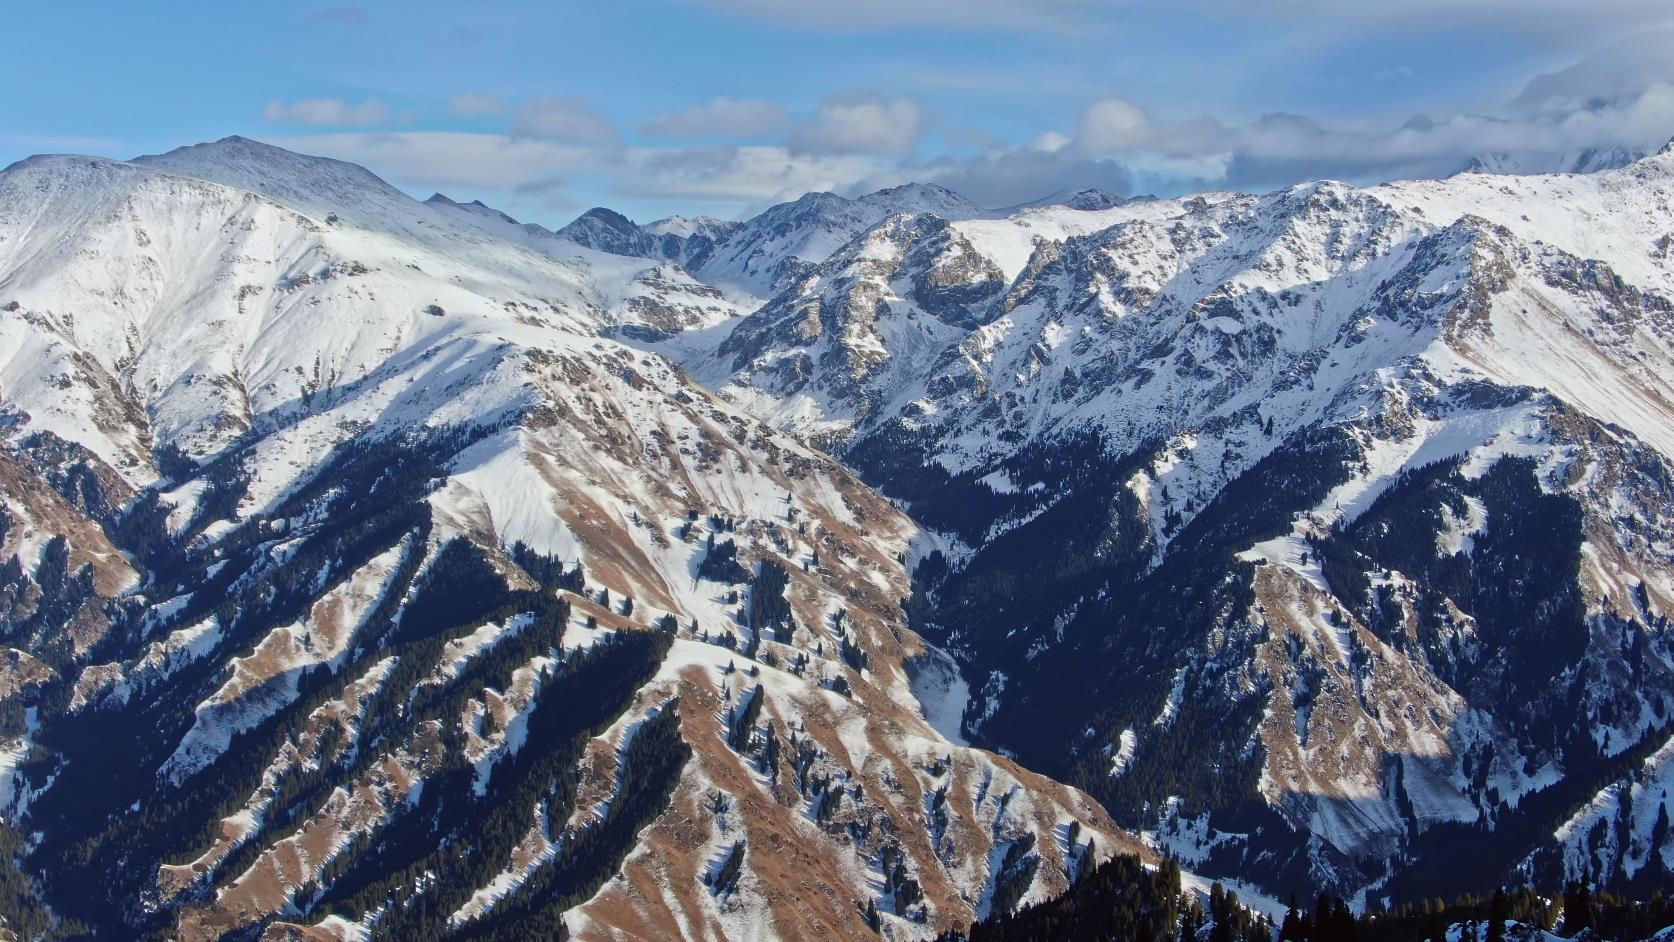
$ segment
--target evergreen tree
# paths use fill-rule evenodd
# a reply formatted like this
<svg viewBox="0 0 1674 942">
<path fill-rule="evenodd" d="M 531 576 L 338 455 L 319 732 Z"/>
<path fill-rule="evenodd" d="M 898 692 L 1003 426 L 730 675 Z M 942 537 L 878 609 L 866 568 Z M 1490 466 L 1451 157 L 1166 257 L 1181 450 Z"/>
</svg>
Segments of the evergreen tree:
<svg viewBox="0 0 1674 942">
<path fill-rule="evenodd" d="M 1666 870 L 1667 866 L 1660 851 L 1667 842 L 1670 828 L 1666 794 L 1659 800 L 1657 816 L 1650 834 L 1649 853 L 1652 865 L 1663 868 L 1665 876 L 1669 875 Z"/>
<path fill-rule="evenodd" d="M 1491 901 L 1488 932 L 1486 938 L 1486 942 L 1504 942 L 1505 938 L 1506 920 L 1510 918 L 1509 903 L 1503 888 L 1496 888 Z"/>
<path fill-rule="evenodd" d="M 1573 882 L 1566 887 L 1564 907 L 1564 926 L 1566 934 L 1573 936 L 1593 926 L 1592 894 L 1584 874 L 1582 880 Z"/>
<path fill-rule="evenodd" d="M 1236 942 L 1230 904 L 1225 890 L 1219 882 L 1212 883 L 1210 898 L 1210 914 L 1212 925 L 1209 938 L 1210 942 Z"/>
<path fill-rule="evenodd" d="M 1296 898 L 1293 894 L 1289 900 L 1286 913 L 1281 924 L 1279 936 L 1280 942 L 1307 942 L 1308 936 L 1304 926 L 1303 918 L 1298 911 Z"/>
<path fill-rule="evenodd" d="M 1186 901 L 1181 914 L 1178 938 L 1182 942 L 1196 942 L 1198 934 L 1206 923 L 1206 915 L 1194 894 L 1188 893 Z"/>
</svg>

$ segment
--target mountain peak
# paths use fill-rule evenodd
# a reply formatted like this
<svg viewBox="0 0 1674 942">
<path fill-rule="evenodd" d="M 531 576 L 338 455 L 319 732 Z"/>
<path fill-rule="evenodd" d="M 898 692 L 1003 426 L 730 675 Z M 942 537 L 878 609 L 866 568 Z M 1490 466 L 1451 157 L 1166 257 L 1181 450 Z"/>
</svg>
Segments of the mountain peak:
<svg viewBox="0 0 1674 942">
<path fill-rule="evenodd" d="M 1012 207 L 1012 210 L 1057 207 L 1081 210 L 1102 210 L 1116 207 L 1130 201 L 1126 198 L 1095 187 L 1067 188 L 1038 199 Z"/>
<path fill-rule="evenodd" d="M 654 238 L 642 230 L 640 226 L 617 211 L 604 207 L 593 207 L 556 232 L 557 236 L 585 247 L 613 254 L 634 257 L 655 257 Z"/>
<path fill-rule="evenodd" d="M 625 231 L 638 228 L 637 224 L 622 214 L 607 207 L 598 206 L 585 211 L 571 226 L 584 220 L 589 220 L 599 224 L 607 225 L 613 228 Z"/>
<path fill-rule="evenodd" d="M 941 185 L 930 183 L 911 182 L 879 190 L 862 197 L 857 201 L 864 204 L 885 206 L 894 212 L 927 212 L 945 216 L 973 215 L 982 212 L 981 208 L 963 196 Z"/>
<path fill-rule="evenodd" d="M 389 223 L 398 218 L 409 218 L 417 202 L 364 167 L 338 159 L 300 154 L 278 146 L 235 135 L 209 142 L 185 146 L 159 155 L 143 155 L 132 159 L 132 163 L 253 192 L 307 214 L 322 218 L 333 215 L 366 223 Z"/>
<path fill-rule="evenodd" d="M 456 201 L 438 192 L 426 199 L 425 204 L 448 215 L 464 219 L 480 228 L 484 220 L 490 220 L 509 227 L 520 227 L 524 225 L 504 212 L 484 203 L 479 199 L 464 203 Z M 508 232 L 501 230 L 496 233 L 506 237 Z"/>
<path fill-rule="evenodd" d="M 231 135 L 216 140 L 181 146 L 160 155 L 144 155 L 133 159 L 137 163 L 159 163 L 165 161 L 182 161 L 189 157 L 198 161 L 205 161 L 209 159 L 229 160 L 238 159 L 247 161 L 258 160 L 274 163 L 288 163 L 326 161 L 331 159 L 304 155 L 281 147 L 238 135 Z"/>
</svg>

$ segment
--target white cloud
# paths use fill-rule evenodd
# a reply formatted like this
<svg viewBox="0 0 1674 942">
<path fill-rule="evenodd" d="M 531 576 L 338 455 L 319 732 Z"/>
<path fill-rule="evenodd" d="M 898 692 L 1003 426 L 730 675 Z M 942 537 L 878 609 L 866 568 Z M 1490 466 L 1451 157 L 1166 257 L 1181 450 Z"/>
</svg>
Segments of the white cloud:
<svg viewBox="0 0 1674 942">
<path fill-rule="evenodd" d="M 878 174 L 893 165 L 888 160 L 866 155 L 814 155 L 794 153 L 785 147 L 720 145 L 697 148 L 648 148 L 632 150 L 628 159 L 629 172 L 616 187 L 625 195 L 730 202 L 751 207 L 798 198 L 808 192 L 846 190 L 860 180 Z"/>
<path fill-rule="evenodd" d="M 508 109 L 501 96 L 497 94 L 464 93 L 449 96 L 448 111 L 455 115 L 464 117 L 495 116 L 505 114 Z"/>
<path fill-rule="evenodd" d="M 372 97 L 359 104 L 352 104 L 336 98 L 317 98 L 287 103 L 277 100 L 270 102 L 264 110 L 263 117 L 268 123 L 283 124 L 299 124 L 315 126 L 362 126 L 382 123 L 389 119 L 389 109 L 383 102 Z"/>
<path fill-rule="evenodd" d="M 1105 153 L 1131 149 L 1145 144 L 1151 133 L 1150 121 L 1142 109 L 1127 100 L 1115 97 L 1108 97 L 1093 102 L 1085 108 L 1080 118 L 1076 138 L 1083 150 L 1095 153 Z"/>
<path fill-rule="evenodd" d="M 1563 111 L 1580 109 L 1592 104 L 1611 102 L 1642 93 L 1653 84 L 1674 82 L 1674 28 L 1645 32 L 1611 44 L 1592 53 L 1566 68 L 1538 75 L 1528 82 L 1513 102 L 1513 106 L 1523 111 Z"/>
<path fill-rule="evenodd" d="M 459 95 L 448 102 L 455 115 L 509 115 L 508 133 L 325 133 L 281 139 L 282 145 L 362 163 L 406 186 L 514 188 L 536 181 L 562 198 L 640 201 L 676 211 L 697 205 L 747 209 L 821 190 L 851 193 L 907 181 L 938 182 L 989 206 L 1011 205 L 1063 189 L 1097 187 L 1121 194 L 1221 187 L 1260 190 L 1325 177 L 1360 182 L 1449 174 L 1476 156 L 1555 157 L 1590 148 L 1655 149 L 1674 135 L 1674 61 L 1659 53 L 1668 46 L 1653 37 L 1602 51 L 1572 67 L 1535 78 L 1501 113 L 1416 116 L 1403 123 L 1329 121 L 1298 114 L 1269 114 L 1237 124 L 1212 117 L 1162 118 L 1123 97 L 1092 100 L 1067 133 L 1048 129 L 1023 145 L 1011 146 L 963 125 L 946 133 L 957 153 L 920 160 L 918 148 L 936 117 L 913 99 L 865 93 L 830 95 L 808 119 L 791 125 L 779 146 L 624 146 L 614 125 L 579 98 L 546 98 L 510 106 L 494 95 Z M 720 99 L 653 119 L 644 127 L 648 136 L 688 139 L 766 134 L 787 124 L 784 108 L 771 102 Z M 275 105 L 294 120 L 341 121 L 366 108 L 332 101 Z"/>
<path fill-rule="evenodd" d="M 912 99 L 863 93 L 826 96 L 813 118 L 792 128 L 786 144 L 794 154 L 863 154 L 904 156 L 913 152 L 934 121 L 933 114 Z"/>
<path fill-rule="evenodd" d="M 1074 138 L 1067 134 L 1057 131 L 1046 131 L 1036 136 L 1028 145 L 1030 149 L 1051 152 L 1062 150 L 1074 142 Z"/>
<path fill-rule="evenodd" d="M 620 145 L 620 138 L 616 128 L 607 118 L 587 107 L 584 99 L 574 96 L 538 98 L 519 105 L 510 130 L 515 135 L 544 139 L 565 143 L 598 147 L 616 147 Z"/>
<path fill-rule="evenodd" d="M 1463 114 L 1434 119 L 1419 115 L 1396 127 L 1323 121 L 1301 114 L 1268 114 L 1246 124 L 1230 125 L 1212 117 L 1158 122 L 1130 102 L 1115 97 L 1094 101 L 1082 113 L 1074 140 L 1066 148 L 1080 155 L 1122 161 L 1141 178 L 1172 180 L 1174 188 L 1196 185 L 1260 189 L 1325 177 L 1361 182 L 1451 174 L 1479 155 L 1498 154 L 1553 158 L 1593 148 L 1618 148 L 1630 151 L 1654 150 L 1674 134 L 1674 81 L 1647 80 L 1666 73 L 1674 78 L 1674 65 L 1655 55 L 1617 55 L 1573 69 L 1536 78 L 1506 116 Z"/>
<path fill-rule="evenodd" d="M 299 152 L 336 158 L 362 165 L 396 183 L 414 188 L 475 188 L 513 190 L 521 194 L 568 194 L 574 189 L 568 179 L 579 176 L 608 178 L 612 191 L 623 196 L 757 207 L 794 198 L 814 190 L 843 190 L 894 165 L 890 160 L 858 155 L 797 155 L 780 146 L 647 147 L 611 152 L 589 147 L 503 134 L 459 132 L 400 132 L 396 133 L 335 133 L 273 137 L 269 142 Z"/>
<path fill-rule="evenodd" d="M 269 138 L 270 143 L 300 152 L 336 158 L 363 165 L 397 183 L 429 187 L 462 186 L 510 188 L 534 179 L 564 174 L 595 171 L 602 166 L 596 149 L 508 135 L 458 132 L 400 132 L 371 134 L 345 133 L 304 135 Z"/>
<path fill-rule="evenodd" d="M 660 116 L 646 123 L 642 129 L 647 136 L 690 140 L 715 137 L 756 137 L 783 129 L 788 120 L 786 108 L 778 103 L 759 100 L 741 100 L 719 97 L 707 103 Z"/>
</svg>

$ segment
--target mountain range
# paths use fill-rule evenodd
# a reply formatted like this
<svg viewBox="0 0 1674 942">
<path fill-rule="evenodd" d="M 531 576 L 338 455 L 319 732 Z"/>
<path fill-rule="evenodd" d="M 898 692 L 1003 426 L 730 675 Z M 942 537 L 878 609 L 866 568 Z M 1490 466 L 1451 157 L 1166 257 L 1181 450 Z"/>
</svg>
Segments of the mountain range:
<svg viewBox="0 0 1674 942">
<path fill-rule="evenodd" d="M 0 739 L 0 839 L 17 872 L 0 884 L 0 912 L 18 937 L 293 938 L 926 938 L 1059 897 L 1113 855 L 1181 868 L 1188 887 L 1219 880 L 1276 920 L 1286 896 L 1331 893 L 1364 907 L 1579 881 L 1641 897 L 1674 881 L 1674 262 L 1674 147 L 1531 175 L 1495 160 L 1444 180 L 1132 199 L 1085 189 L 995 211 L 937 186 L 910 184 L 854 198 L 816 192 L 740 221 L 675 217 L 642 226 L 602 207 L 555 231 L 438 194 L 419 202 L 360 167 L 231 138 L 128 161 L 42 155 L 0 171 Z"/>
</svg>

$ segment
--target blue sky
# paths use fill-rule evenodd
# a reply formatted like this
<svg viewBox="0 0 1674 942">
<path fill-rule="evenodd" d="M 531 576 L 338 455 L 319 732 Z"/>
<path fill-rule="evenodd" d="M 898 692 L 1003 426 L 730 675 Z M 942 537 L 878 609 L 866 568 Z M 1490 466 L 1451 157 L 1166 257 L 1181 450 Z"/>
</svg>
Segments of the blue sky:
<svg viewBox="0 0 1674 942">
<path fill-rule="evenodd" d="M 0 3 L 8 35 L 6 96 L 0 96 L 0 164 L 45 150 L 132 156 L 235 133 L 362 163 L 421 198 L 438 189 L 458 199 L 480 198 L 524 218 L 556 226 L 592 204 L 608 204 L 642 220 L 676 212 L 735 216 L 813 188 L 853 192 L 910 180 L 941 182 L 992 206 L 1021 201 L 1062 188 L 1095 185 L 1119 192 L 1171 192 L 1210 187 L 1262 189 L 1324 175 L 1358 182 L 1448 172 L 1476 153 L 1558 154 L 1589 146 L 1654 147 L 1674 134 L 1674 16 L 1665 0 L 1384 0 L 1380 5 L 1302 0 L 626 0 L 614 2 L 338 3 Z"/>
</svg>

